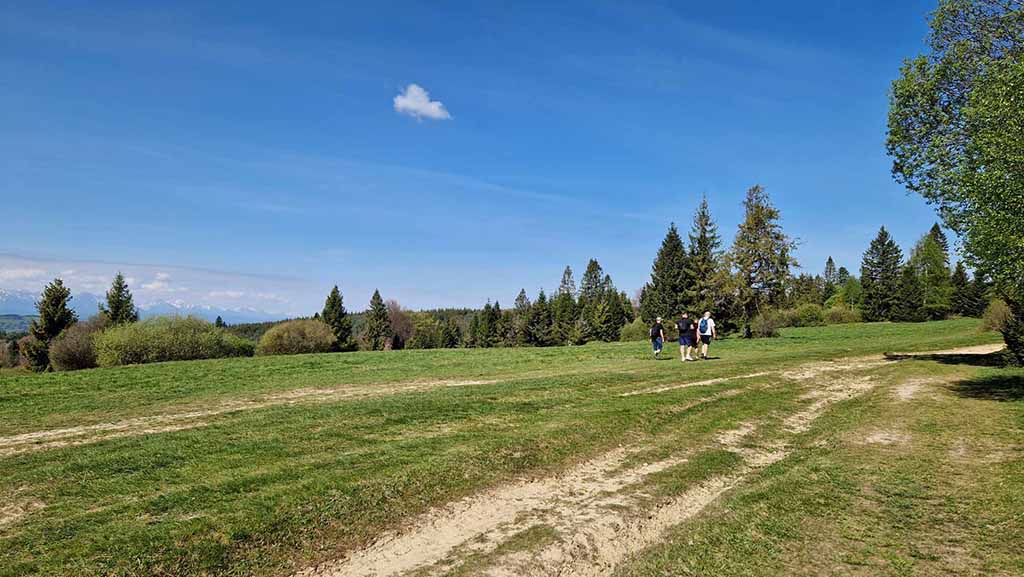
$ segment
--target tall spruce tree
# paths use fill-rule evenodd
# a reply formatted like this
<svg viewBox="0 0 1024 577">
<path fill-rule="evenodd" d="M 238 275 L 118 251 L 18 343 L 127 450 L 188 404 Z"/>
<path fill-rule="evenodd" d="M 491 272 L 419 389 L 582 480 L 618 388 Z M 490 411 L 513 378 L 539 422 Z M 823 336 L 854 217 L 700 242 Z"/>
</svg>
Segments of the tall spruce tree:
<svg viewBox="0 0 1024 577">
<path fill-rule="evenodd" d="M 531 308 L 527 328 L 527 341 L 529 345 L 542 347 L 551 345 L 553 336 L 552 334 L 553 322 L 552 312 L 546 294 L 542 288 Z"/>
<path fill-rule="evenodd" d="M 100 311 L 113 325 L 119 325 L 136 322 L 138 318 L 138 311 L 133 302 L 133 298 L 122 273 L 118 272 L 113 279 L 111 287 L 106 294 L 106 306 L 100 304 Z"/>
<path fill-rule="evenodd" d="M 924 311 L 927 317 L 934 320 L 944 319 L 949 314 L 951 294 L 949 263 L 949 255 L 943 247 L 945 240 L 943 235 L 940 241 L 936 236 L 936 227 L 932 231 L 920 239 L 912 251 L 909 263 L 914 269 L 924 288 Z M 942 235 L 940 228 L 937 234 Z"/>
<path fill-rule="evenodd" d="M 785 297 L 785 285 L 790 273 L 790 267 L 797 264 L 791 254 L 796 244 L 783 232 L 780 222 L 780 213 L 770 202 L 768 195 L 760 185 L 756 185 L 748 190 L 744 203 L 745 217 L 738 229 L 731 254 L 732 264 L 737 274 L 739 304 L 742 312 L 745 336 L 750 336 L 750 323 L 764 307 L 778 306 Z"/>
<path fill-rule="evenodd" d="M 899 303 L 899 290 L 902 259 L 902 252 L 883 225 L 862 258 L 860 282 L 862 289 L 861 309 L 865 320 L 872 321 L 891 320 Z"/>
<path fill-rule="evenodd" d="M 947 261 L 946 263 L 948 267 L 949 262 L 948 262 L 950 250 L 949 244 L 947 236 L 938 223 L 934 223 L 929 232 L 929 236 L 937 242 L 942 251 L 946 255 Z"/>
<path fill-rule="evenodd" d="M 688 256 L 676 226 L 672 222 L 665 236 L 652 265 L 651 277 L 644 295 L 647 302 L 641 303 L 641 310 L 647 315 L 670 317 L 682 311 L 686 300 L 686 291 L 690 284 L 688 272 Z M 653 320 L 647 317 L 647 321 Z"/>
<path fill-rule="evenodd" d="M 225 323 L 220 315 L 218 315 L 215 320 L 214 325 L 215 327 L 220 328 L 221 328 L 225 327 Z"/>
<path fill-rule="evenodd" d="M 336 348 L 340 351 L 347 351 L 356 349 L 356 344 L 352 336 L 352 323 L 343 304 L 343 296 L 336 284 L 326 299 L 320 319 L 330 327 L 336 338 Z"/>
<path fill-rule="evenodd" d="M 831 298 L 836 292 L 840 284 L 838 280 L 838 273 L 833 259 L 830 255 L 826 261 L 823 278 L 823 302 Z"/>
<path fill-rule="evenodd" d="M 383 350 L 389 347 L 393 337 L 393 332 L 390 320 L 388 308 L 380 295 L 379 290 L 375 290 L 371 298 L 369 311 L 367 313 L 366 323 L 363 333 L 363 337 L 368 347 L 372 350 Z"/>
<path fill-rule="evenodd" d="M 530 318 L 532 304 L 524 288 L 521 290 L 514 302 L 514 307 L 512 311 L 511 328 L 512 334 L 510 340 L 514 346 L 521 346 L 531 344 L 528 329 Z"/>
<path fill-rule="evenodd" d="M 837 286 L 841 286 L 845 285 L 851 276 L 848 270 L 846 267 L 840 266 L 837 272 L 837 281 L 836 279 Z"/>
<path fill-rule="evenodd" d="M 606 276 L 602 268 L 596 259 L 590 259 L 581 281 L 579 292 L 579 302 L 581 306 L 585 306 L 588 301 L 597 301 L 602 297 L 605 289 L 604 281 Z"/>
<path fill-rule="evenodd" d="M 38 318 L 32 321 L 29 333 L 42 343 L 48 344 L 64 330 L 77 321 L 77 314 L 69 307 L 69 303 L 72 298 L 70 291 L 63 283 L 62 279 L 56 278 L 44 288 L 40 299 L 36 304 Z"/>
<path fill-rule="evenodd" d="M 442 348 L 458 348 L 462 340 L 461 330 L 453 318 L 448 318 L 441 326 L 439 338 L 439 346 Z"/>
<path fill-rule="evenodd" d="M 968 275 L 962 259 L 957 263 L 952 274 L 950 283 L 951 287 L 950 312 L 956 315 L 965 316 L 971 316 L 974 309 L 973 303 L 974 297 L 974 288 Z"/>
<path fill-rule="evenodd" d="M 571 267 L 566 266 L 559 287 L 558 292 L 551 301 L 552 323 L 552 339 L 555 344 L 564 345 L 573 343 L 571 337 L 574 331 L 578 316 L 576 298 L 576 287 Z"/>
<path fill-rule="evenodd" d="M 688 238 L 689 242 L 687 264 L 687 285 L 684 290 L 685 300 L 684 305 L 686 310 L 695 314 L 716 309 L 716 304 L 724 296 L 721 278 L 721 239 L 716 225 L 712 218 L 706 196 L 704 196 L 696 212 Z"/>
<path fill-rule="evenodd" d="M 921 322 L 927 320 L 928 314 L 925 304 L 926 289 L 921 277 L 914 266 L 908 263 L 901 268 L 896 304 L 891 315 L 892 320 L 903 322 Z"/>
</svg>

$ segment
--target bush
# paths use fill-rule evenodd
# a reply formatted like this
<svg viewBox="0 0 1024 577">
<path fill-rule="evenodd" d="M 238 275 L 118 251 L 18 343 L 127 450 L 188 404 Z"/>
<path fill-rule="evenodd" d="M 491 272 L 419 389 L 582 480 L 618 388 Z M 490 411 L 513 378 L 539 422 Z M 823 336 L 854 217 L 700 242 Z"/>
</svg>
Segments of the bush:
<svg viewBox="0 0 1024 577">
<path fill-rule="evenodd" d="M 620 341 L 624 342 L 643 341 L 649 340 L 650 328 L 639 317 L 632 322 L 623 326 L 620 331 Z"/>
<path fill-rule="evenodd" d="M 987 330 L 1003 332 L 1011 318 L 1012 313 L 1007 303 L 1000 299 L 995 299 L 990 302 L 983 315 L 983 328 Z"/>
<path fill-rule="evenodd" d="M 94 337 L 98 365 L 111 366 L 171 361 L 246 356 L 252 356 L 255 346 L 251 341 L 236 336 L 204 320 L 191 317 L 157 317 L 136 323 L 109 328 Z"/>
<path fill-rule="evenodd" d="M 751 338 L 770 338 L 779 336 L 779 328 L 785 326 L 786 316 L 784 312 L 772 311 L 766 311 L 756 316 L 751 322 Z"/>
<path fill-rule="evenodd" d="M 47 370 L 49 366 L 48 349 L 47 344 L 30 335 L 19 339 L 18 344 L 20 358 L 19 364 L 26 367 L 35 372 L 43 372 Z"/>
<path fill-rule="evenodd" d="M 326 324 L 318 320 L 294 320 L 276 325 L 268 330 L 261 338 L 256 349 L 258 355 L 279 355 L 329 352 L 334 349 L 336 338 L 331 328 Z"/>
<path fill-rule="evenodd" d="M 828 324 L 839 324 L 858 323 L 862 321 L 859 310 L 843 306 L 833 306 L 825 311 L 825 322 Z"/>
<path fill-rule="evenodd" d="M 87 321 L 76 323 L 66 329 L 50 343 L 49 357 L 52 368 L 58 371 L 68 371 L 92 368 L 97 367 L 97 358 L 94 340 L 95 335 L 107 328 L 110 324 L 105 315 L 97 315 Z"/>
<path fill-rule="evenodd" d="M 823 308 L 820 305 L 811 303 L 802 305 L 793 311 L 789 326 L 802 327 L 821 326 L 825 324 L 825 316 Z"/>
<path fill-rule="evenodd" d="M 7 340 L 5 341 L 0 341 L 0 367 L 7 368 L 13 368 L 18 366 L 19 360 L 19 353 L 17 340 Z"/>
</svg>

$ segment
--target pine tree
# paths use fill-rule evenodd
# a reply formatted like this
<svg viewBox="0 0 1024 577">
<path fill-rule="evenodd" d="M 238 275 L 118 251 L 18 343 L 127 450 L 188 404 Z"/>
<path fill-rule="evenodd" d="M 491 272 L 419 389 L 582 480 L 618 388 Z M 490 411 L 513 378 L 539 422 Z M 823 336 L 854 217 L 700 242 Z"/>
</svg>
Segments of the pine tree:
<svg viewBox="0 0 1024 577">
<path fill-rule="evenodd" d="M 514 346 L 522 346 L 531 344 L 528 329 L 532 304 L 527 295 L 525 289 L 521 289 L 514 302 L 514 307 L 512 313 L 512 324 L 511 329 L 513 334 L 511 339 Z"/>
<path fill-rule="evenodd" d="M 36 303 L 39 318 L 31 322 L 30 332 L 36 339 L 47 345 L 65 329 L 77 321 L 77 314 L 68 306 L 72 297 L 69 289 L 64 286 L 62 279 L 58 278 L 46 286 L 41 296 L 41 300 Z"/>
<path fill-rule="evenodd" d="M 480 324 L 481 318 L 480 312 L 472 315 L 466 334 L 465 344 L 467 348 L 474 348 L 479 347 L 479 336 L 481 332 Z"/>
<path fill-rule="evenodd" d="M 951 295 L 949 263 L 949 255 L 943 248 L 945 237 L 940 229 L 935 226 L 931 232 L 920 239 L 912 251 L 909 263 L 914 269 L 924 288 L 924 310 L 927 317 L 934 320 L 944 319 L 949 312 Z"/>
<path fill-rule="evenodd" d="M 536 346 L 551 346 L 552 340 L 553 316 L 545 292 L 541 289 L 536 300 L 531 307 L 527 330 L 527 339 L 529 345 Z"/>
<path fill-rule="evenodd" d="M 721 241 L 717 227 L 712 218 L 709 208 L 707 198 L 703 197 L 694 217 L 694 221 L 689 236 L 689 245 L 687 263 L 687 285 L 684 290 L 684 310 L 688 309 L 696 314 L 717 308 L 716 304 L 723 296 L 723 287 L 720 281 L 721 257 L 720 247 Z"/>
<path fill-rule="evenodd" d="M 969 316 L 980 318 L 983 314 L 988 305 L 991 298 L 990 293 L 991 285 L 980 271 L 974 270 L 972 277 L 972 289 L 971 293 L 972 299 L 972 308 Z"/>
<path fill-rule="evenodd" d="M 899 301 L 898 291 L 900 283 L 902 251 L 883 226 L 864 254 L 861 267 L 862 302 L 861 307 L 865 320 L 874 321 L 891 320 Z"/>
<path fill-rule="evenodd" d="M 928 316 L 925 307 L 925 287 L 914 266 L 908 264 L 902 267 L 898 288 L 897 302 L 891 316 L 892 320 L 903 322 L 920 322 L 927 320 Z"/>
<path fill-rule="evenodd" d="M 847 268 L 841 266 L 838 270 L 836 282 L 837 286 L 841 286 L 845 285 L 851 276 Z"/>
<path fill-rule="evenodd" d="M 968 276 L 966 269 L 962 260 L 957 262 L 950 283 L 951 287 L 950 312 L 957 315 L 966 316 L 970 316 L 974 309 L 974 288 Z"/>
<path fill-rule="evenodd" d="M 576 287 L 571 267 L 567 265 L 563 273 L 558 292 L 558 295 L 566 294 L 575 300 L 576 296 Z"/>
<path fill-rule="evenodd" d="M 621 291 L 619 295 L 622 309 L 622 314 L 625 324 L 632 323 L 636 317 L 632 302 L 625 291 Z"/>
<path fill-rule="evenodd" d="M 596 301 L 601 298 L 605 289 L 604 283 L 605 275 L 603 270 L 596 259 L 590 259 L 581 282 L 579 293 L 579 304 L 584 307 L 590 301 Z"/>
<path fill-rule="evenodd" d="M 838 289 L 840 285 L 838 281 L 838 275 L 833 258 L 829 256 L 826 261 L 823 278 L 823 302 L 826 301 L 834 295 Z"/>
<path fill-rule="evenodd" d="M 378 290 L 375 290 L 371 298 L 369 311 L 367 313 L 366 324 L 363 333 L 364 339 L 371 350 L 384 350 L 389 347 L 393 337 L 393 333 L 388 310 Z"/>
<path fill-rule="evenodd" d="M 225 327 L 225 323 L 220 315 L 218 315 L 215 320 L 214 324 L 216 328 L 221 328 Z"/>
<path fill-rule="evenodd" d="M 442 324 L 439 339 L 439 346 L 442 348 L 459 348 L 462 338 L 460 329 L 458 325 L 453 319 L 450 318 Z"/>
<path fill-rule="evenodd" d="M 750 337 L 750 323 L 763 307 L 780 305 L 785 296 L 785 285 L 791 267 L 797 264 L 791 253 L 796 244 L 784 233 L 780 224 L 780 212 L 772 205 L 762 186 L 756 185 L 748 191 L 744 202 L 745 217 L 738 230 L 732 252 L 732 263 L 738 275 L 738 296 L 744 323 L 744 334 Z"/>
<path fill-rule="evenodd" d="M 686 297 L 685 292 L 689 286 L 688 263 L 687 253 L 675 224 L 671 223 L 652 265 L 651 279 L 644 294 L 647 303 L 642 303 L 642 310 L 655 316 L 672 316 L 683 310 Z"/>
<path fill-rule="evenodd" d="M 356 349 L 356 344 L 352 336 L 352 328 L 351 321 L 343 304 L 343 296 L 336 284 L 326 299 L 320 319 L 331 328 L 336 338 L 336 349 L 340 351 L 347 351 Z"/>
<path fill-rule="evenodd" d="M 937 242 L 942 251 L 947 256 L 946 264 L 948 267 L 950 249 L 947 236 L 938 223 L 934 223 L 929 232 L 929 236 Z"/>
<path fill-rule="evenodd" d="M 567 345 L 573 342 L 571 338 L 578 318 L 578 309 L 576 301 L 576 287 L 573 277 L 573 270 L 567 265 L 562 277 L 557 295 L 551 300 L 552 317 L 553 321 L 552 336 L 553 343 L 559 345 Z"/>
<path fill-rule="evenodd" d="M 111 288 L 106 292 L 106 306 L 100 305 L 100 313 L 106 317 L 111 324 L 118 325 L 136 322 L 138 318 L 138 311 L 133 302 L 133 298 L 122 273 L 118 272 L 114 277 Z"/>
</svg>

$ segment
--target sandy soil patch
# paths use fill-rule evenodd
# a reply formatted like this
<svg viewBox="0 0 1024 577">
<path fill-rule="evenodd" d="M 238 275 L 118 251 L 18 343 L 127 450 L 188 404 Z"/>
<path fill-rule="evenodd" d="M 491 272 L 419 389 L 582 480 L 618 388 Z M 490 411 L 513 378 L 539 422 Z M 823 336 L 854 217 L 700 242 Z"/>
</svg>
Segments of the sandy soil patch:
<svg viewBox="0 0 1024 577">
<path fill-rule="evenodd" d="M 44 503 L 35 499 L 24 499 L 0 504 L 0 529 L 3 529 L 16 523 L 31 513 L 44 507 Z"/>
<path fill-rule="evenodd" d="M 898 431 L 884 430 L 869 433 L 863 437 L 862 444 L 885 445 L 901 445 L 909 443 L 912 440 L 910 435 Z"/>
</svg>

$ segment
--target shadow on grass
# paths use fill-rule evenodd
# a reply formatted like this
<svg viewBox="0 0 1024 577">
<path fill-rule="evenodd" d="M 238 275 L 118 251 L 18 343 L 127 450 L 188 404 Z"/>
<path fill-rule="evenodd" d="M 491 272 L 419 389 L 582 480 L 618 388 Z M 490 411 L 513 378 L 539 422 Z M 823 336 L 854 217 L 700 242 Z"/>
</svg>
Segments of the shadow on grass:
<svg viewBox="0 0 1024 577">
<path fill-rule="evenodd" d="M 912 360 L 932 361 L 944 364 L 955 365 L 965 365 L 985 367 L 1004 367 L 1009 364 L 1004 351 L 987 354 L 896 354 L 886 353 L 886 359 L 895 361 Z"/>
<path fill-rule="evenodd" d="M 961 397 L 965 398 L 1000 401 L 1019 401 L 1024 400 L 1024 375 L 1015 374 L 1013 375 L 989 375 L 956 383 L 950 386 L 951 391 Z"/>
</svg>

